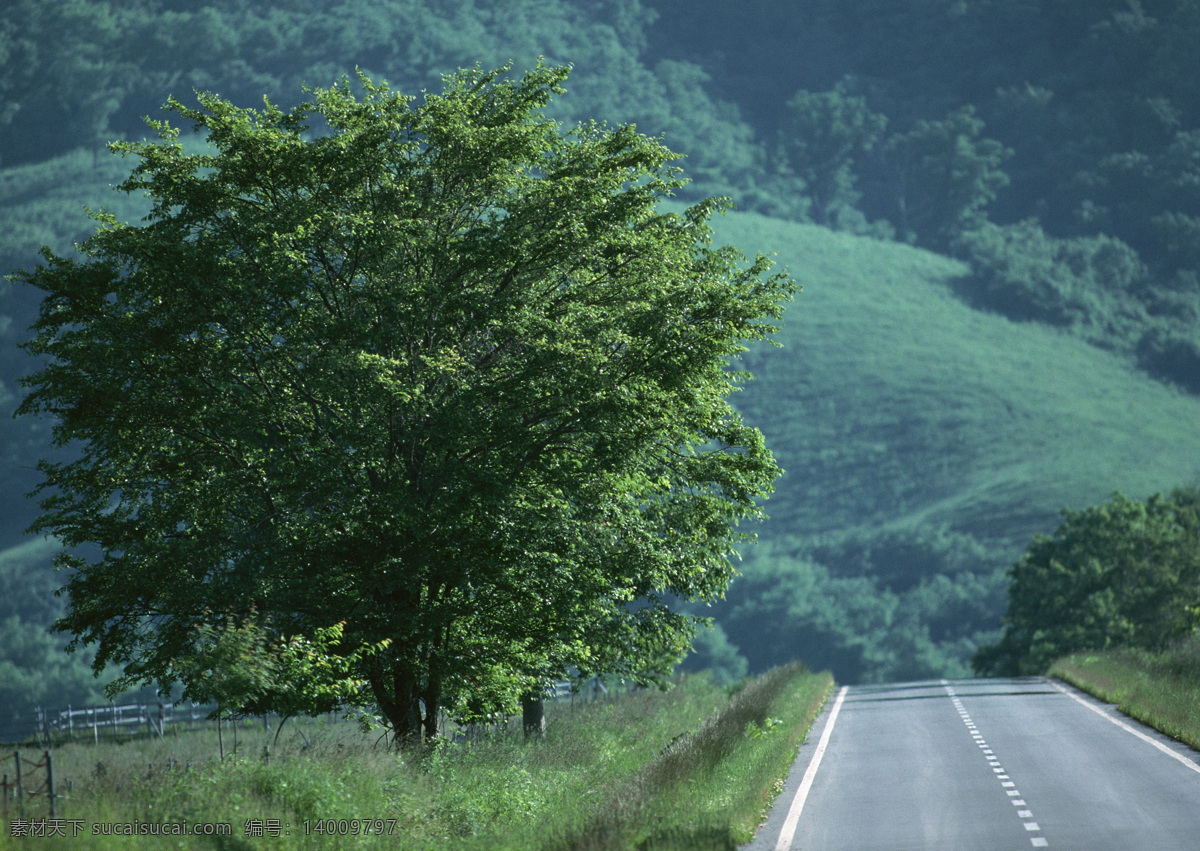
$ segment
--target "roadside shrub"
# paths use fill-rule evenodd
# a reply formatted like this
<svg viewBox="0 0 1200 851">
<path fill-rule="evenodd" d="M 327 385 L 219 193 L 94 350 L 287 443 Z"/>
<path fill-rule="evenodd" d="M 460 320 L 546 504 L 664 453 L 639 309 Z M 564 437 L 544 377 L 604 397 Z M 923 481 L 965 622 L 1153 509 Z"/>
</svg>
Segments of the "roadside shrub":
<svg viewBox="0 0 1200 851">
<path fill-rule="evenodd" d="M 1005 631 L 998 643 L 980 649 L 972 663 L 980 674 L 1022 675 L 1043 673 L 1057 657 L 1078 651 L 1136 647 L 1157 652 L 1200 627 L 1200 487 L 1176 489 L 1168 499 L 1156 493 L 1143 503 L 1115 493 L 1109 502 L 1079 511 L 1063 510 L 1063 522 L 1051 537 L 1038 535 L 1009 571 L 1008 608 L 1004 617 Z"/>
</svg>

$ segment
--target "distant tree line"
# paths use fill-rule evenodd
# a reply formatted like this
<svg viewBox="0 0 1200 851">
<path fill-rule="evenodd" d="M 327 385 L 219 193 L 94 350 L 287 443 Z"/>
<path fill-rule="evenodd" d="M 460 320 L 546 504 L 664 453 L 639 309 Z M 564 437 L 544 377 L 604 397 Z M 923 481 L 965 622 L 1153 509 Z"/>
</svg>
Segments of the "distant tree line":
<svg viewBox="0 0 1200 851">
<path fill-rule="evenodd" d="M 997 612 L 1003 608 L 1004 570 L 997 557 L 973 537 L 941 527 L 921 526 L 901 531 L 876 533 L 856 532 L 823 539 L 802 539 L 776 534 L 745 552 L 739 579 L 710 611 L 718 627 L 700 635 L 691 667 L 707 667 L 733 675 L 742 669 L 763 670 L 794 657 L 801 647 L 805 663 L 815 670 L 829 669 L 846 682 L 882 682 L 933 677 L 969 677 L 971 657 L 991 635 Z"/>
<path fill-rule="evenodd" d="M 715 0 L 521 0 L 360 0 L 356 2 L 281 0 L 266 7 L 237 0 L 13 0 L 0 28 L 0 166 L 29 163 L 120 137 L 143 136 L 142 116 L 156 112 L 169 94 L 186 100 L 196 88 L 248 105 L 266 97 L 287 108 L 303 84 L 324 85 L 357 67 L 404 90 L 437 89 L 441 75 L 463 66 L 531 65 L 537 56 L 574 64 L 572 96 L 555 117 L 632 122 L 688 155 L 689 198 L 728 192 L 741 208 L 913 242 L 969 260 L 974 272 L 962 293 L 978 305 L 1020 319 L 1053 323 L 1128 356 L 1153 375 L 1200 393 L 1200 80 L 1193 53 L 1200 36 L 1198 0 L 1101 0 L 1097 2 L 1010 0 L 748 0 L 733 7 Z"/>
<path fill-rule="evenodd" d="M 92 677 L 89 665 L 91 654 L 83 653 L 70 656 L 62 652 L 62 642 L 45 629 L 64 609 L 54 594 L 61 580 L 45 562 L 49 547 L 42 541 L 30 541 L 5 553 L 0 559 L 0 731 L 30 728 L 35 707 L 95 703 L 102 701 L 101 684 Z"/>
</svg>

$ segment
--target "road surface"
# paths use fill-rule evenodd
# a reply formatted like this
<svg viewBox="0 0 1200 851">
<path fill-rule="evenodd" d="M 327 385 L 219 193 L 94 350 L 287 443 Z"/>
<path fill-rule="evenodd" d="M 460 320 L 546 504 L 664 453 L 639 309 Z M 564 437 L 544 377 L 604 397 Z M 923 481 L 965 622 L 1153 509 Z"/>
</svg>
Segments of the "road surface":
<svg viewBox="0 0 1200 851">
<path fill-rule="evenodd" d="M 992 851 L 1037 848 L 1130 851 L 1200 850 L 1200 755 L 1066 685 L 1043 678 L 925 682 L 839 689 L 818 719 L 771 814 L 747 850 L 791 849 L 845 851 L 940 849 Z"/>
</svg>

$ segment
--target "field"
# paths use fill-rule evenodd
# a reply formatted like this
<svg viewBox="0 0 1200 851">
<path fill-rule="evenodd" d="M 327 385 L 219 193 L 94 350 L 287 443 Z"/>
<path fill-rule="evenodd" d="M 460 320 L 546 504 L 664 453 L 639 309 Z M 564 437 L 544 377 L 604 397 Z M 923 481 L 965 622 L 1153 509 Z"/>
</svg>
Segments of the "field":
<svg viewBox="0 0 1200 851">
<path fill-rule="evenodd" d="M 671 691 L 641 690 L 574 707 L 562 702 L 549 705 L 545 740 L 525 743 L 517 725 L 477 742 L 448 743 L 419 753 L 392 753 L 379 744 L 379 732 L 363 734 L 355 724 L 304 725 L 296 720 L 285 726 L 278 749 L 263 756 L 270 735 L 260 730 L 242 732 L 238 754 L 218 760 L 215 732 L 102 745 L 72 744 L 53 751 L 58 789 L 72 788 L 57 810 L 68 837 L 34 840 L 39 848 L 352 848 L 373 847 L 497 849 L 733 848 L 749 839 L 775 795 L 832 683 L 794 664 L 774 670 L 734 688 L 721 688 L 705 676 L 683 677 Z M 194 827 L 227 823 L 230 835 L 158 837 L 92 835 L 118 825 L 182 824 Z M 27 820 L 46 816 L 46 800 L 34 798 L 25 803 Z M 10 826 L 0 843 L 21 847 Z"/>
</svg>

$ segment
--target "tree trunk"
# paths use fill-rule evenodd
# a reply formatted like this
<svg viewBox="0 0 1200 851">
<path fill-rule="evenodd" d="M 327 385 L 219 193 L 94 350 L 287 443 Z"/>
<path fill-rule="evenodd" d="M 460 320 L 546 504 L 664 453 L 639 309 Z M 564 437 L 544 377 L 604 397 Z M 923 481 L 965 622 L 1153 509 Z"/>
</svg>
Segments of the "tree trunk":
<svg viewBox="0 0 1200 851">
<path fill-rule="evenodd" d="M 522 707 L 523 727 L 525 738 L 540 737 L 544 736 L 546 722 L 544 701 L 541 692 L 528 692 L 522 698 Z"/>
<path fill-rule="evenodd" d="M 409 672 L 397 671 L 390 674 L 381 671 L 370 677 L 370 683 L 377 702 L 394 735 L 395 748 L 400 749 L 416 747 L 421 744 L 422 723 L 417 678 Z"/>
<path fill-rule="evenodd" d="M 431 682 L 429 686 L 422 695 L 425 707 L 424 729 L 425 741 L 429 742 L 437 738 L 439 732 L 438 727 L 438 718 L 439 688 L 436 680 Z"/>
</svg>

